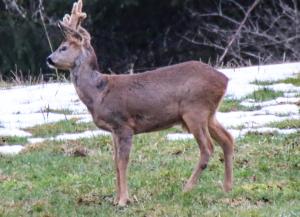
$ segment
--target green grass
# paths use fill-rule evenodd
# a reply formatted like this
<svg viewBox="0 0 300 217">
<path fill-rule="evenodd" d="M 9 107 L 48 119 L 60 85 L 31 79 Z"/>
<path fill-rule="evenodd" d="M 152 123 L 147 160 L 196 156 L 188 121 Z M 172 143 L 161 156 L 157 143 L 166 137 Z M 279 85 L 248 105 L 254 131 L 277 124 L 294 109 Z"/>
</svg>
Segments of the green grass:
<svg viewBox="0 0 300 217">
<path fill-rule="evenodd" d="M 20 144 L 26 144 L 28 141 L 26 137 L 10 136 L 1 136 L 0 139 L 0 144 L 7 144 L 11 145 Z"/>
<path fill-rule="evenodd" d="M 76 123 L 77 119 L 71 119 L 69 120 L 65 120 L 54 123 L 48 124 L 39 125 L 32 127 L 24 129 L 26 131 L 30 132 L 33 136 L 34 137 L 49 137 L 58 135 L 64 133 L 76 133 L 83 132 L 88 130 L 92 130 L 96 129 L 96 126 L 92 123 Z"/>
<path fill-rule="evenodd" d="M 297 77 L 289 78 L 283 80 L 279 83 L 285 83 L 292 84 L 296 86 L 300 86 L 300 74 L 298 74 Z"/>
<path fill-rule="evenodd" d="M 251 111 L 256 110 L 261 108 L 259 107 L 249 107 L 241 105 L 241 100 L 233 99 L 225 99 L 222 103 L 219 109 L 220 112 L 224 112 L 239 111 Z"/>
<path fill-rule="evenodd" d="M 289 119 L 291 120 L 286 120 L 277 122 L 273 122 L 269 124 L 268 125 L 268 126 L 281 129 L 287 129 L 296 128 L 300 129 L 300 120 L 298 119 Z"/>
<path fill-rule="evenodd" d="M 189 193 L 182 193 L 182 186 L 191 173 L 194 166 L 198 159 L 198 147 L 194 141 L 166 141 L 166 131 L 135 136 L 134 146 L 131 156 L 131 164 L 129 170 L 129 184 L 131 196 L 136 199 L 134 203 L 125 208 L 119 208 L 111 204 L 115 193 L 115 174 L 112 159 L 111 137 L 100 137 L 69 142 L 48 142 L 32 146 L 19 155 L 0 157 L 0 216 L 118 216 L 283 216 L 300 216 L 300 146 L 296 139 L 298 135 L 294 134 L 289 136 L 269 135 L 262 136 L 250 134 L 237 141 L 234 165 L 235 186 L 232 192 L 224 193 L 218 185 L 219 180 L 223 180 L 223 157 L 219 147 L 217 147 L 207 169 L 203 174 L 197 187 Z M 65 153 L 75 147 L 85 147 L 89 154 L 85 157 L 75 157 Z"/>
<path fill-rule="evenodd" d="M 68 115 L 73 114 L 73 112 L 71 110 L 67 109 L 55 109 L 47 108 L 42 112 L 50 113 L 54 113 Z"/>
<path fill-rule="evenodd" d="M 281 83 L 292 84 L 296 86 L 300 86 L 300 73 L 298 74 L 297 75 L 297 76 L 285 79 L 274 81 L 262 81 L 256 80 L 253 82 L 250 83 L 252 84 L 259 85 L 263 86 L 276 84 Z"/>
<path fill-rule="evenodd" d="M 273 84 L 277 82 L 278 81 L 270 81 L 266 80 L 266 81 L 255 80 L 255 81 L 249 83 L 252 84 L 262 86 L 272 85 Z"/>
<path fill-rule="evenodd" d="M 260 102 L 269 100 L 276 99 L 276 98 L 284 96 L 284 93 L 281 91 L 275 91 L 265 87 L 264 88 L 257 90 L 247 96 L 246 97 L 246 98 L 250 98 Z"/>
</svg>

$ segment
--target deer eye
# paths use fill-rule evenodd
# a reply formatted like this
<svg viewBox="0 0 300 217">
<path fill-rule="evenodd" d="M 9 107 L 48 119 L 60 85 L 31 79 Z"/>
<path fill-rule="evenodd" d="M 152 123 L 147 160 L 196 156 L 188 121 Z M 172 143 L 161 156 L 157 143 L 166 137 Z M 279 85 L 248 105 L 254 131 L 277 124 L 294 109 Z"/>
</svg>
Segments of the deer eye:
<svg viewBox="0 0 300 217">
<path fill-rule="evenodd" d="M 60 50 L 60 52 L 65 51 L 67 50 L 67 46 L 62 46 L 64 47 L 60 48 L 59 52 Z"/>
</svg>

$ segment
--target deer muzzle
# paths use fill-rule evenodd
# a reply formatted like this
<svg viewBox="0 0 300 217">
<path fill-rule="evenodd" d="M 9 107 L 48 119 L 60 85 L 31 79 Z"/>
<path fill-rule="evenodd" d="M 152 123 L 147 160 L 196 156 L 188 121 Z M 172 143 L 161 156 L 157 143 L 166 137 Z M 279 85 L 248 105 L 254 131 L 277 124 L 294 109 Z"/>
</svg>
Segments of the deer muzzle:
<svg viewBox="0 0 300 217">
<path fill-rule="evenodd" d="M 55 65 L 55 64 L 52 59 L 50 55 L 48 58 L 47 56 L 46 62 L 48 66 L 48 67 L 52 68 L 56 68 Z"/>
</svg>

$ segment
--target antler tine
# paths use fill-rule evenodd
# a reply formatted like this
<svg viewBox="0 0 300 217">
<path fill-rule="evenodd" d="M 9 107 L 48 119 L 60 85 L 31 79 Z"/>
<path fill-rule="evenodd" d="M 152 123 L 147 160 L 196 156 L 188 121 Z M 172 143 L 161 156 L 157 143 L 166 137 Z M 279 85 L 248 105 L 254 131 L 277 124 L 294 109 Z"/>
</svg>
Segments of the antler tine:
<svg viewBox="0 0 300 217">
<path fill-rule="evenodd" d="M 83 12 L 82 13 L 82 9 L 83 3 L 82 5 L 82 0 L 77 0 L 79 1 L 74 3 L 72 8 L 71 15 L 67 14 L 65 15 L 63 19 L 63 23 L 70 27 L 71 28 L 75 30 L 77 30 L 80 25 L 81 21 L 87 17 L 87 14 Z"/>
<path fill-rule="evenodd" d="M 82 10 L 83 4 L 82 0 L 78 0 L 77 5 L 77 11 L 78 13 L 82 13 Z"/>
<path fill-rule="evenodd" d="M 69 14 L 65 14 L 63 18 L 63 21 L 62 22 L 67 25 L 69 25 L 70 15 Z"/>
</svg>

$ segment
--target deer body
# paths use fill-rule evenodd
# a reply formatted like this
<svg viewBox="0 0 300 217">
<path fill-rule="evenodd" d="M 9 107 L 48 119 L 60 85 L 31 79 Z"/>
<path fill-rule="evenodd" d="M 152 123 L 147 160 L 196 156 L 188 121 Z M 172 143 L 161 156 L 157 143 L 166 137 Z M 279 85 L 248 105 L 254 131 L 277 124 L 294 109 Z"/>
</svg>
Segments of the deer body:
<svg viewBox="0 0 300 217">
<path fill-rule="evenodd" d="M 76 68 L 71 72 L 76 90 L 81 100 L 85 103 L 93 117 L 94 121 L 98 127 L 112 132 L 118 128 L 127 127 L 131 129 L 135 134 L 168 128 L 175 124 L 184 124 L 182 117 L 185 113 L 192 109 L 203 111 L 210 111 L 212 117 L 213 116 L 225 92 L 228 79 L 222 74 L 213 69 L 209 66 L 196 61 L 192 61 L 161 68 L 156 70 L 140 74 L 128 75 L 105 75 L 100 73 L 85 65 L 84 67 L 79 66 L 80 70 Z"/>
<path fill-rule="evenodd" d="M 189 132 L 193 134 L 199 146 L 200 152 L 200 158 L 191 176 L 184 187 L 185 192 L 191 189 L 195 186 L 200 175 L 206 167 L 213 152 L 212 136 L 221 146 L 224 153 L 225 171 L 224 190 L 229 191 L 232 187 L 232 166 L 234 141 L 231 136 L 217 121 L 215 114 L 227 88 L 228 78 L 224 75 L 211 67 L 197 61 L 191 61 L 161 68 L 140 74 L 128 75 L 104 75 L 99 72 L 96 56 L 90 42 L 90 36 L 80 25 L 80 20 L 87 15 L 81 12 L 82 2 L 79 0 L 73 7 L 72 14 L 61 24 L 68 37 L 55 52 L 48 57 L 47 62 L 49 66 L 62 69 L 69 69 L 71 73 L 71 79 L 80 98 L 87 107 L 92 116 L 95 123 L 99 128 L 112 132 L 114 147 L 114 157 L 117 179 L 116 183 L 117 189 L 116 203 L 124 207 L 130 200 L 128 195 L 127 178 L 127 169 L 132 142 L 132 138 L 134 134 L 158 130 L 170 127 L 175 124 L 182 124 Z"/>
</svg>

